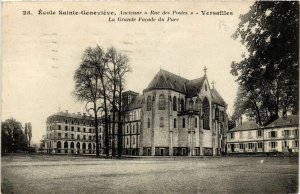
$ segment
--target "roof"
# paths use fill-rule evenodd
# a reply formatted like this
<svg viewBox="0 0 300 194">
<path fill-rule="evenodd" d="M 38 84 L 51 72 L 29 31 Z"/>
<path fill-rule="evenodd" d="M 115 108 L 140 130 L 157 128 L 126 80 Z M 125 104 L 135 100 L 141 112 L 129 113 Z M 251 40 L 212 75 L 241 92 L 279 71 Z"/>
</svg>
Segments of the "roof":
<svg viewBox="0 0 300 194">
<path fill-rule="evenodd" d="M 72 118 L 83 119 L 92 120 L 95 118 L 90 116 L 84 115 L 82 115 L 74 113 L 62 112 L 63 111 L 59 112 L 58 112 L 48 117 L 55 116 L 62 116 Z"/>
<path fill-rule="evenodd" d="M 148 91 L 154 89 L 169 89 L 177 91 L 183 93 L 187 95 L 187 97 L 192 97 L 197 95 L 200 91 L 202 87 L 205 77 L 201 77 L 196 79 L 190 80 L 187 79 L 167 71 L 162 69 L 160 69 L 160 70 L 155 76 L 148 86 L 144 91 Z"/>
<path fill-rule="evenodd" d="M 243 125 L 240 125 L 230 130 L 230 132 L 233 131 L 240 131 L 252 129 L 257 129 L 261 127 L 259 125 L 253 121 L 246 121 L 241 124 Z"/>
<path fill-rule="evenodd" d="M 125 111 L 127 111 L 135 109 L 141 108 L 142 106 L 143 95 L 136 95 L 138 96 L 134 96 L 130 104 L 129 104 L 125 107 Z"/>
<path fill-rule="evenodd" d="M 299 123 L 299 115 L 291 115 L 287 116 L 287 118 L 279 118 L 268 125 L 267 124 L 266 128 L 271 127 L 276 127 L 287 126 L 291 126 L 298 125 Z"/>
<path fill-rule="evenodd" d="M 212 88 L 211 92 L 212 94 L 212 98 L 213 102 L 220 105 L 224 106 L 228 105 L 226 103 L 221 96 L 217 91 L 215 88 Z"/>
</svg>

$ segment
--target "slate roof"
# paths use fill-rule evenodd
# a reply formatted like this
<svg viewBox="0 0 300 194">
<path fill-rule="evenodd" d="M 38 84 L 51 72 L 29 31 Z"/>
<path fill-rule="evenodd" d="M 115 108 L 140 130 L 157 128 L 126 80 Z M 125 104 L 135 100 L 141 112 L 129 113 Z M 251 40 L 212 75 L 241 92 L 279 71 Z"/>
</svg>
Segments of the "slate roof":
<svg viewBox="0 0 300 194">
<path fill-rule="evenodd" d="M 259 125 L 253 121 L 246 121 L 241 124 L 243 125 L 240 125 L 230 130 L 231 131 L 240 131 L 252 129 L 257 129 L 261 127 Z"/>
<path fill-rule="evenodd" d="M 266 128 L 272 127 L 276 127 L 291 126 L 299 125 L 299 115 L 291 115 L 287 116 L 287 118 L 279 118 L 268 125 L 267 124 Z"/>
<path fill-rule="evenodd" d="M 125 111 L 127 111 L 135 109 L 141 108 L 142 106 L 143 95 L 136 95 L 138 96 L 134 96 L 130 104 L 129 104 L 125 107 Z"/>
<path fill-rule="evenodd" d="M 228 105 L 226 103 L 221 96 L 217 91 L 215 88 L 211 88 L 213 89 L 211 90 L 213 102 L 220 105 L 224 106 Z"/>
<path fill-rule="evenodd" d="M 59 112 L 58 112 L 48 117 L 55 116 L 62 116 L 71 118 L 84 119 L 90 120 L 94 120 L 94 117 L 91 117 L 87 115 L 83 115 L 83 114 L 81 115 L 74 113 L 61 112 L 63 111 Z"/>
</svg>

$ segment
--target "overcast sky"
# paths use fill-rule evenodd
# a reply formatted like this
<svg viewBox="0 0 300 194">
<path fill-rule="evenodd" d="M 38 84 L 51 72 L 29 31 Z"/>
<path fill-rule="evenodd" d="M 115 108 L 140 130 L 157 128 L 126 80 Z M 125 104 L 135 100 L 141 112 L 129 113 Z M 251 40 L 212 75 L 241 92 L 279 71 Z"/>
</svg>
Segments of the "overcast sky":
<svg viewBox="0 0 300 194">
<path fill-rule="evenodd" d="M 230 66 L 232 61 L 239 61 L 245 49 L 240 42 L 231 38 L 239 22 L 239 15 L 247 12 L 252 2 L 245 2 L 227 3 L 221 2 L 207 3 L 170 3 L 66 3 L 22 3 L 6 3 L 3 7 L 3 39 L 2 45 L 3 49 L 2 78 L 2 120 L 12 117 L 23 123 L 31 121 L 33 128 L 33 140 L 36 144 L 45 134 L 47 117 L 61 110 L 69 110 L 69 112 L 84 112 L 83 103 L 78 103 L 71 94 L 74 85 L 73 78 L 74 70 L 78 68 L 83 51 L 86 47 L 98 44 L 104 48 L 113 46 L 128 56 L 133 71 L 127 75 L 126 89 L 132 90 L 141 93 L 155 75 L 161 68 L 189 79 L 193 79 L 203 76 L 203 69 L 205 65 L 208 69 L 207 73 L 209 82 L 216 81 L 215 87 L 228 104 L 228 113 L 232 113 L 234 100 L 237 88 L 234 77 L 230 74 Z M 42 16 L 35 14 L 38 9 L 49 10 L 85 10 L 92 11 L 111 10 L 117 12 L 122 11 L 145 11 L 178 10 L 198 12 L 205 11 L 232 11 L 234 16 L 208 16 L 196 15 L 179 17 L 179 22 L 169 23 L 165 22 L 143 23 L 108 23 L 108 17 L 102 16 Z M 25 16 L 21 15 L 23 10 L 31 10 L 35 15 Z"/>
</svg>

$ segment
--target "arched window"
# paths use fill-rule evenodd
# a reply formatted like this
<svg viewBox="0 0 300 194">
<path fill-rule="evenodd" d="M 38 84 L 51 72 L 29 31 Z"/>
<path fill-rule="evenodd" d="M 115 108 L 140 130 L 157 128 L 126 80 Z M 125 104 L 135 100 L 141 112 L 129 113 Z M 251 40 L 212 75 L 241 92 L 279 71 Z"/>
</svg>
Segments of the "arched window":
<svg viewBox="0 0 300 194">
<path fill-rule="evenodd" d="M 61 148 L 61 142 L 59 140 L 57 143 L 57 148 Z"/>
<path fill-rule="evenodd" d="M 177 128 L 177 121 L 175 117 L 174 120 L 174 128 Z"/>
<path fill-rule="evenodd" d="M 68 142 L 64 142 L 64 148 L 68 148 Z"/>
<path fill-rule="evenodd" d="M 148 120 L 147 125 L 149 129 L 150 127 L 150 118 L 148 118 Z"/>
<path fill-rule="evenodd" d="M 74 142 L 71 142 L 70 147 L 70 148 L 74 148 Z"/>
<path fill-rule="evenodd" d="M 139 129 L 139 125 L 140 124 L 136 123 L 136 128 L 138 134 Z"/>
<path fill-rule="evenodd" d="M 185 106 L 184 101 L 185 100 L 181 99 L 181 111 L 184 111 L 185 110 Z"/>
<path fill-rule="evenodd" d="M 198 98 L 195 103 L 195 109 L 196 111 L 200 111 L 200 100 Z"/>
<path fill-rule="evenodd" d="M 78 142 L 76 146 L 78 150 L 79 148 L 80 150 L 80 143 Z"/>
<path fill-rule="evenodd" d="M 183 118 L 182 123 L 182 127 L 185 128 L 185 118 Z"/>
<path fill-rule="evenodd" d="M 189 109 L 190 111 L 193 110 L 193 102 L 192 98 L 189 102 Z"/>
<path fill-rule="evenodd" d="M 166 106 L 165 98 L 164 94 L 160 94 L 159 97 L 159 110 L 165 110 L 165 104 Z"/>
<path fill-rule="evenodd" d="M 147 111 L 150 111 L 151 109 L 151 96 L 148 96 L 147 99 Z"/>
<path fill-rule="evenodd" d="M 92 144 L 90 142 L 88 145 L 88 149 L 91 150 L 92 148 Z"/>
<path fill-rule="evenodd" d="M 160 127 L 164 127 L 164 118 L 162 116 L 160 119 Z"/>
<path fill-rule="evenodd" d="M 177 100 L 175 95 L 173 98 L 173 110 L 176 111 L 177 111 Z"/>
<path fill-rule="evenodd" d="M 86 144 L 84 142 L 82 145 L 82 149 L 86 150 L 84 149 L 86 149 Z"/>
<path fill-rule="evenodd" d="M 205 129 L 209 130 L 209 115 L 210 113 L 209 102 L 207 98 L 204 98 L 202 105 L 203 119 L 203 129 Z"/>
<path fill-rule="evenodd" d="M 215 119 L 218 120 L 219 120 L 219 111 L 218 106 L 215 110 Z"/>
</svg>

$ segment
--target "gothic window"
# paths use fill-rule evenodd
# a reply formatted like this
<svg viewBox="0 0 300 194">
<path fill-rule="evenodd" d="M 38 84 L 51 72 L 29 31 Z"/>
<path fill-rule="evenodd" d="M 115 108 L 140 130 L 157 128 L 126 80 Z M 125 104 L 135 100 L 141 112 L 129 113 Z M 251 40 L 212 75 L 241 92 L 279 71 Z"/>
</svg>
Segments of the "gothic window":
<svg viewBox="0 0 300 194">
<path fill-rule="evenodd" d="M 189 103 L 189 110 L 193 110 L 193 100 L 190 100 Z"/>
<path fill-rule="evenodd" d="M 185 100 L 181 99 L 181 111 L 184 111 L 185 110 L 185 106 L 184 101 Z"/>
<path fill-rule="evenodd" d="M 164 94 L 160 94 L 159 99 L 159 110 L 165 110 L 165 104 L 166 106 L 165 98 Z"/>
<path fill-rule="evenodd" d="M 205 91 L 207 91 L 207 85 L 205 83 Z"/>
<path fill-rule="evenodd" d="M 177 128 L 177 121 L 175 117 L 174 120 L 174 128 Z"/>
<path fill-rule="evenodd" d="M 147 125 L 149 129 L 150 127 L 150 118 L 148 118 L 148 120 Z"/>
<path fill-rule="evenodd" d="M 84 142 L 82 145 L 82 149 L 86 150 L 84 149 L 86 149 L 86 144 Z"/>
<path fill-rule="evenodd" d="M 219 111 L 218 106 L 215 110 L 215 119 L 218 120 L 219 120 Z"/>
<path fill-rule="evenodd" d="M 195 105 L 195 109 L 196 111 L 200 111 L 200 103 L 199 99 L 197 99 Z"/>
<path fill-rule="evenodd" d="M 180 98 L 178 98 L 178 111 L 181 111 L 182 108 L 181 107 L 182 105 L 180 103 Z"/>
<path fill-rule="evenodd" d="M 182 123 L 182 128 L 185 128 L 185 118 L 183 118 Z"/>
<path fill-rule="evenodd" d="M 176 111 L 177 111 L 177 100 L 175 95 L 173 98 L 173 110 Z"/>
<path fill-rule="evenodd" d="M 147 99 L 147 111 L 150 111 L 151 109 L 151 96 L 148 96 Z"/>
<path fill-rule="evenodd" d="M 209 115 L 210 113 L 209 102 L 207 98 L 204 98 L 202 106 L 203 118 L 203 129 L 205 129 L 209 130 Z"/>
<path fill-rule="evenodd" d="M 195 118 L 195 128 L 197 128 L 197 118 Z"/>
</svg>

